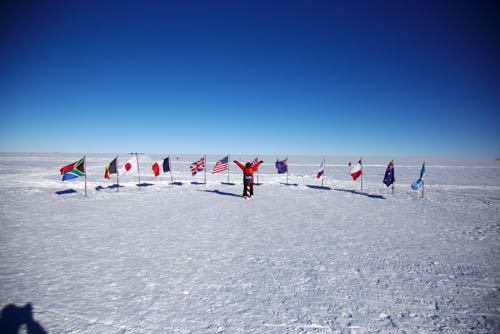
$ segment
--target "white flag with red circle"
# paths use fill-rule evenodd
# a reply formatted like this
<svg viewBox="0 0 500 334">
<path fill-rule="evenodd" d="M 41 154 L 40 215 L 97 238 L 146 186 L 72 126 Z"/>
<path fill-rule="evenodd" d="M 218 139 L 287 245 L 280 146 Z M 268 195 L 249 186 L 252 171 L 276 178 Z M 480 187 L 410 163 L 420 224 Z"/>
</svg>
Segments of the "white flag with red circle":
<svg viewBox="0 0 500 334">
<path fill-rule="evenodd" d="M 136 157 L 132 157 L 121 166 L 119 172 L 120 175 L 123 175 L 127 173 L 137 171 L 137 162 Z"/>
</svg>

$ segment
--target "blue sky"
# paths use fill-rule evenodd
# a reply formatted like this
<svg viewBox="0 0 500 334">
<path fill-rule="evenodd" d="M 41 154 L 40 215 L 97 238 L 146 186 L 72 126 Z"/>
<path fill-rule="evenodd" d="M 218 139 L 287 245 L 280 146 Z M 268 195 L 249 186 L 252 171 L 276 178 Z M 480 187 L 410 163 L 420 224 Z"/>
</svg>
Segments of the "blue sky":
<svg viewBox="0 0 500 334">
<path fill-rule="evenodd" d="M 143 152 L 301 154 L 338 154 L 404 156 L 500 156 L 499 6 L 492 1 L 275 1 L 154 1 L 11 1 L 0 6 L 0 151 L 87 152 Z"/>
</svg>

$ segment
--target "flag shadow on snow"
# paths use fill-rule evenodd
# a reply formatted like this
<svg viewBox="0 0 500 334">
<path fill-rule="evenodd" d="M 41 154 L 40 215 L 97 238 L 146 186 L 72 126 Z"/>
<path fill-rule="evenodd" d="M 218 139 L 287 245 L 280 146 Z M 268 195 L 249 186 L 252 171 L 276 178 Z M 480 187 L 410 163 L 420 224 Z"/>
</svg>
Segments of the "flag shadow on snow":
<svg viewBox="0 0 500 334">
<path fill-rule="evenodd" d="M 234 186 L 235 184 L 236 183 L 226 182 L 221 182 L 221 184 L 225 185 L 229 185 Z"/>
<path fill-rule="evenodd" d="M 191 184 L 194 185 L 204 185 L 207 183 L 202 182 L 192 181 Z"/>
<path fill-rule="evenodd" d="M 172 182 L 168 184 L 173 186 L 175 185 L 176 186 L 181 186 L 184 184 L 181 182 Z"/>
<path fill-rule="evenodd" d="M 71 188 L 72 189 L 69 189 L 58 191 L 55 192 L 56 195 L 63 195 L 68 194 L 77 193 L 77 191 Z"/>
<path fill-rule="evenodd" d="M 96 191 L 99 191 L 107 189 L 124 188 L 124 186 L 122 185 L 114 184 L 106 187 L 104 187 L 100 185 L 95 188 Z"/>
<path fill-rule="evenodd" d="M 200 191 L 212 193 L 220 195 L 236 197 L 241 198 L 242 196 L 233 193 L 218 191 L 220 190 L 198 190 Z"/>
<path fill-rule="evenodd" d="M 335 189 L 336 191 L 347 192 L 351 193 L 365 196 L 370 198 L 381 199 L 385 199 L 385 197 L 381 195 L 377 195 L 367 194 L 369 193 L 353 190 L 339 189 Z"/>
<path fill-rule="evenodd" d="M 327 190 L 329 191 L 333 189 L 332 188 L 327 186 L 310 185 L 306 185 L 306 187 L 308 187 L 312 189 Z"/>
<path fill-rule="evenodd" d="M 299 185 L 296 183 L 288 183 L 280 182 L 280 184 L 288 186 L 293 186 L 297 187 Z"/>
<path fill-rule="evenodd" d="M 47 332 L 33 317 L 33 308 L 30 302 L 24 306 L 20 307 L 13 304 L 10 304 L 4 307 L 1 312 L 0 323 L 0 332 L 6 334 L 17 334 L 22 326 L 26 324 L 27 334 L 47 334 Z"/>
<path fill-rule="evenodd" d="M 155 184 L 149 183 L 138 183 L 140 184 L 135 184 L 139 187 L 147 187 L 152 186 Z"/>
</svg>

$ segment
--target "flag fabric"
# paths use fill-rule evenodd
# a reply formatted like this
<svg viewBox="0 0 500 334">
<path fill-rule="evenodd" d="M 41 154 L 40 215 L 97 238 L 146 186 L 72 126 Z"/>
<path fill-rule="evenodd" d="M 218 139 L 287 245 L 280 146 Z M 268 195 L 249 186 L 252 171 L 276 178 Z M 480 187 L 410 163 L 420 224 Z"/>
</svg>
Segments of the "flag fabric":
<svg viewBox="0 0 500 334">
<path fill-rule="evenodd" d="M 152 166 L 152 171 L 153 169 L 154 176 L 158 176 L 160 173 L 160 166 L 158 162 L 156 161 L 155 161 Z"/>
<path fill-rule="evenodd" d="M 423 164 L 421 168 L 420 175 L 419 179 L 414 183 L 411 186 L 412 189 L 414 190 L 418 190 L 423 184 L 424 179 L 426 172 L 425 166 L 425 162 L 423 162 Z"/>
<path fill-rule="evenodd" d="M 162 160 L 164 161 L 155 161 L 152 166 L 152 171 L 153 169 L 154 176 L 158 176 L 160 173 L 160 167 L 161 165 L 161 170 L 165 173 L 170 171 L 170 166 L 169 157 L 166 158 Z"/>
<path fill-rule="evenodd" d="M 288 172 L 287 163 L 287 158 L 281 161 L 277 160 L 275 164 L 278 172 L 278 174 L 283 174 Z"/>
<path fill-rule="evenodd" d="M 254 170 L 257 170 L 258 168 L 260 165 L 258 165 L 256 164 L 260 163 L 259 162 L 259 157 L 257 156 L 252 162 L 252 169 L 255 165 L 256 166 L 257 165 L 257 166 L 257 169 Z"/>
<path fill-rule="evenodd" d="M 395 178 L 393 161 L 391 161 L 388 166 L 386 170 L 384 178 L 383 183 L 388 187 L 395 182 Z"/>
<path fill-rule="evenodd" d="M 137 170 L 137 159 L 136 157 L 132 157 L 121 166 L 119 170 L 119 175 L 123 175 L 129 172 L 132 172 Z"/>
<path fill-rule="evenodd" d="M 164 159 L 163 162 L 162 166 L 164 174 L 165 173 L 171 171 L 169 157 L 168 157 Z"/>
<path fill-rule="evenodd" d="M 110 179 L 110 174 L 116 174 L 117 172 L 117 159 L 115 156 L 115 159 L 111 162 L 107 164 L 105 170 L 105 174 L 104 178 L 106 179 Z"/>
<path fill-rule="evenodd" d="M 216 162 L 213 169 L 212 174 L 218 173 L 223 171 L 229 168 L 229 156 L 227 156 L 222 159 Z"/>
<path fill-rule="evenodd" d="M 70 180 L 81 176 L 85 176 L 85 158 L 83 158 L 78 161 L 68 165 L 61 168 L 60 171 L 63 174 L 62 181 Z"/>
<path fill-rule="evenodd" d="M 322 162 L 316 176 L 318 178 L 316 179 L 320 179 L 323 176 L 324 172 L 324 161 L 322 161 Z"/>
<path fill-rule="evenodd" d="M 205 159 L 203 156 L 201 159 L 197 161 L 192 163 L 190 166 L 191 172 L 192 172 L 192 176 L 194 176 L 199 172 L 203 171 L 205 167 Z"/>
<path fill-rule="evenodd" d="M 356 180 L 360 175 L 361 177 L 362 173 L 361 158 L 358 162 L 358 164 L 354 166 L 353 166 L 350 161 L 348 165 L 349 167 L 349 173 L 353 179 L 354 180 Z"/>
</svg>

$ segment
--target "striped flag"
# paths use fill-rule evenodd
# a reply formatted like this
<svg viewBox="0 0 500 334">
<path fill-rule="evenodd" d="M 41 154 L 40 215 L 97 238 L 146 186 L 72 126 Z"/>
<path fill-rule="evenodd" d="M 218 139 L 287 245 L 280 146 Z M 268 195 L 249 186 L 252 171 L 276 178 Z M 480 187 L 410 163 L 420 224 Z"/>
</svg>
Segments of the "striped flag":
<svg viewBox="0 0 500 334">
<path fill-rule="evenodd" d="M 201 159 L 197 161 L 192 163 L 190 166 L 191 171 L 193 176 L 197 174 L 197 172 L 200 172 L 204 170 L 205 166 L 205 159 L 203 156 Z"/>
<path fill-rule="evenodd" d="M 317 179 L 319 179 L 323 176 L 324 172 L 324 161 L 322 161 L 322 162 L 316 176 Z"/>
<path fill-rule="evenodd" d="M 259 157 L 257 156 L 252 162 L 252 167 L 253 167 L 259 163 Z"/>
<path fill-rule="evenodd" d="M 229 168 L 229 156 L 227 156 L 222 159 L 217 161 L 213 169 L 212 174 L 218 173 L 223 171 Z"/>
</svg>

